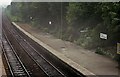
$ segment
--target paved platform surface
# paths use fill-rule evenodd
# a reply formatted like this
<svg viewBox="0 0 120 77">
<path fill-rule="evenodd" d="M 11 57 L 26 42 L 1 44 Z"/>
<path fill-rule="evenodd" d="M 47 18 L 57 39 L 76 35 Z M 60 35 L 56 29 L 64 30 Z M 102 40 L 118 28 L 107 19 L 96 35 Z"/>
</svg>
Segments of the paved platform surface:
<svg viewBox="0 0 120 77">
<path fill-rule="evenodd" d="M 6 75 L 4 67 L 2 60 L 1 53 L 0 56 L 0 77 L 6 77 Z"/>
<path fill-rule="evenodd" d="M 49 50 L 49 47 L 51 50 L 51 48 L 54 50 L 50 52 L 54 52 L 55 55 L 57 55 L 58 57 L 65 58 L 64 61 L 65 61 L 69 64 L 74 67 L 78 70 L 82 72 L 87 75 L 112 75 L 110 76 L 115 75 L 119 75 L 119 70 L 117 69 L 118 63 L 108 58 L 101 55 L 95 54 L 95 53 L 90 51 L 90 50 L 83 49 L 83 48 L 72 43 L 67 41 L 63 41 L 60 39 L 58 39 L 54 37 L 48 33 L 44 33 L 37 30 L 26 24 L 18 24 L 17 26 L 25 33 L 29 35 L 33 39 L 37 39 L 37 42 L 41 43 L 39 44 L 43 43 L 43 45 L 47 45 Z M 60 55 L 59 55 L 56 54 L 61 54 Z M 63 55 L 61 56 L 60 56 L 61 55 Z"/>
</svg>

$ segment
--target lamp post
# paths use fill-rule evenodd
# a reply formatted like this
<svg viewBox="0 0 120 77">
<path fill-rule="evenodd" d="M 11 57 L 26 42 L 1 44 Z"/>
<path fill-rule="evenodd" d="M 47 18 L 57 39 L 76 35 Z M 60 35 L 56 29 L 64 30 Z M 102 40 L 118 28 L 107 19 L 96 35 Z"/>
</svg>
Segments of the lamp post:
<svg viewBox="0 0 120 77">
<path fill-rule="evenodd" d="M 49 21 L 49 25 L 53 24 L 51 23 L 53 22 Z"/>
</svg>

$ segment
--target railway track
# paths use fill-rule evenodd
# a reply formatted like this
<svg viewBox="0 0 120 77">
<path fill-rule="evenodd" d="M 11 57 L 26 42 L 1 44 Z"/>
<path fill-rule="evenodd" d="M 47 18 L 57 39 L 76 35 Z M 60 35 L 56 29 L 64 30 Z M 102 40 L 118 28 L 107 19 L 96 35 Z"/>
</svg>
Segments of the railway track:
<svg viewBox="0 0 120 77">
<path fill-rule="evenodd" d="M 39 55 L 38 51 L 35 50 L 37 49 L 35 49 L 24 39 L 19 35 L 15 35 L 17 32 L 14 31 L 14 35 L 16 36 L 16 40 L 20 43 L 21 46 L 26 52 L 35 62 L 46 74 L 46 75 L 50 77 L 53 76 L 51 77 L 55 76 L 60 77 L 58 76 L 63 77 L 64 77 L 66 76 L 55 67 L 53 66 L 55 65 L 53 65 L 46 59 L 40 54 Z"/>
<path fill-rule="evenodd" d="M 9 69 L 11 73 L 11 77 L 18 77 L 22 76 L 27 77 L 31 77 L 24 65 L 21 61 L 19 57 L 16 53 L 9 41 L 5 34 L 4 34 L 2 38 L 2 47 L 3 53 L 7 62 Z"/>
<path fill-rule="evenodd" d="M 21 36 L 20 32 L 16 30 L 14 26 L 12 26 L 10 22 L 5 18 L 3 21 L 4 26 L 3 27 L 4 31 L 5 29 L 5 35 L 6 33 L 10 41 L 14 46 L 15 49 L 18 50 L 16 52 L 20 57 L 21 61 L 24 61 L 22 62 L 26 65 L 25 66 L 27 69 L 28 70 L 31 72 L 30 75 L 30 76 L 35 77 L 85 77 L 84 75 L 81 75 L 81 73 L 79 73 L 72 69 L 72 73 L 70 68 L 70 70 L 67 68 L 69 67 L 63 66 L 63 69 L 59 64 L 58 66 L 55 61 L 57 60 L 54 61 L 54 58 L 52 61 L 52 62 L 51 62 L 48 58 L 50 57 L 49 55 L 47 59 L 45 56 L 46 55 L 44 55 L 39 52 L 43 52 L 43 49 L 37 49 L 30 43 L 24 38 L 26 36 Z M 25 58 L 22 58 L 22 55 L 26 55 L 24 56 L 29 56 L 29 57 L 31 61 L 30 60 L 29 65 L 23 60 Z M 33 69 L 34 71 L 30 71 L 31 70 L 27 67 L 31 65 L 34 64 L 37 66 L 35 70 L 34 69 L 33 67 Z M 42 72 L 45 73 L 41 75 L 39 74 L 38 73 L 40 73 L 40 72 L 40 71 L 37 71 L 36 72 L 37 69 L 41 70 L 41 71 Z M 21 49 L 22 54 L 21 56 L 19 51 L 18 53 L 18 51 L 19 49 Z M 33 74 L 37 72 L 37 75 L 37 76 Z M 6 20 L 9 23 L 5 23 Z M 60 63 L 61 65 L 61 62 L 57 62 Z M 34 43 L 33 44 L 36 46 Z M 55 63 L 51 63 L 53 62 L 54 62 Z M 25 59 L 27 59 L 26 57 Z M 53 65 L 55 64 L 57 65 Z M 62 68 L 62 70 L 60 69 Z"/>
<path fill-rule="evenodd" d="M 11 27 L 7 25 L 5 27 L 7 28 L 5 30 L 9 32 L 7 33 L 10 33 L 15 39 L 24 50 L 27 54 L 27 56 L 28 54 L 30 58 L 40 67 L 42 71 L 44 71 L 45 74 L 49 77 L 66 77 L 64 74 L 55 67 L 53 66 L 55 65 L 53 65 L 46 59 L 40 54 L 39 55 L 38 51 L 33 48 L 24 38 L 20 35 L 19 34 L 14 28 L 13 29 L 11 25 Z"/>
<path fill-rule="evenodd" d="M 20 45 L 25 51 L 35 62 L 46 74 L 48 77 L 52 77 L 55 76 L 60 77 L 58 76 L 63 77 L 67 77 L 55 67 L 53 66 L 55 65 L 53 65 L 46 59 L 40 54 L 39 54 L 37 50 L 32 47 L 22 36 L 17 33 L 17 30 L 16 32 L 13 28 L 13 30 L 11 30 L 12 35 L 14 35 L 16 39 L 19 43 Z"/>
<path fill-rule="evenodd" d="M 23 62 L 31 77 L 47 77 L 47 76 L 41 69 L 33 60 L 32 58 L 31 60 L 31 58 L 21 47 L 18 43 L 16 43 L 15 39 L 12 37 L 11 36 L 8 32 L 7 35 L 8 36 L 11 38 L 10 42 L 14 47 L 15 50 L 17 54 L 20 58 L 22 62 Z M 5 33 L 6 33 L 6 32 L 5 31 Z"/>
</svg>

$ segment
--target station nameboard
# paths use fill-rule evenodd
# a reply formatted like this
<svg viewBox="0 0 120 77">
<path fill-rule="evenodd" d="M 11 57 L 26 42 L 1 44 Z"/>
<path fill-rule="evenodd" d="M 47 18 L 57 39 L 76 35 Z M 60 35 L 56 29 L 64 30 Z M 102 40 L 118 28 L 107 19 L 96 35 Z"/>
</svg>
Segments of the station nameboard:
<svg viewBox="0 0 120 77">
<path fill-rule="evenodd" d="M 120 43 L 117 43 L 117 54 L 120 54 Z"/>
<path fill-rule="evenodd" d="M 100 38 L 103 39 L 107 39 L 107 34 L 101 33 L 100 34 Z"/>
</svg>

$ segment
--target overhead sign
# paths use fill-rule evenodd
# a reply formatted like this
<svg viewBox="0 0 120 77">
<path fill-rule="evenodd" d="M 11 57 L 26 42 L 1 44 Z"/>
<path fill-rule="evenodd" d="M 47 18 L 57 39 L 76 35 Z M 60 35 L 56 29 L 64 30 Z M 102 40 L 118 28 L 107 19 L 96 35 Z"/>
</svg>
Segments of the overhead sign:
<svg viewBox="0 0 120 77">
<path fill-rule="evenodd" d="M 107 34 L 101 33 L 100 34 L 100 38 L 103 39 L 107 39 Z"/>
<path fill-rule="evenodd" d="M 120 54 L 120 43 L 117 43 L 117 54 Z"/>
</svg>

